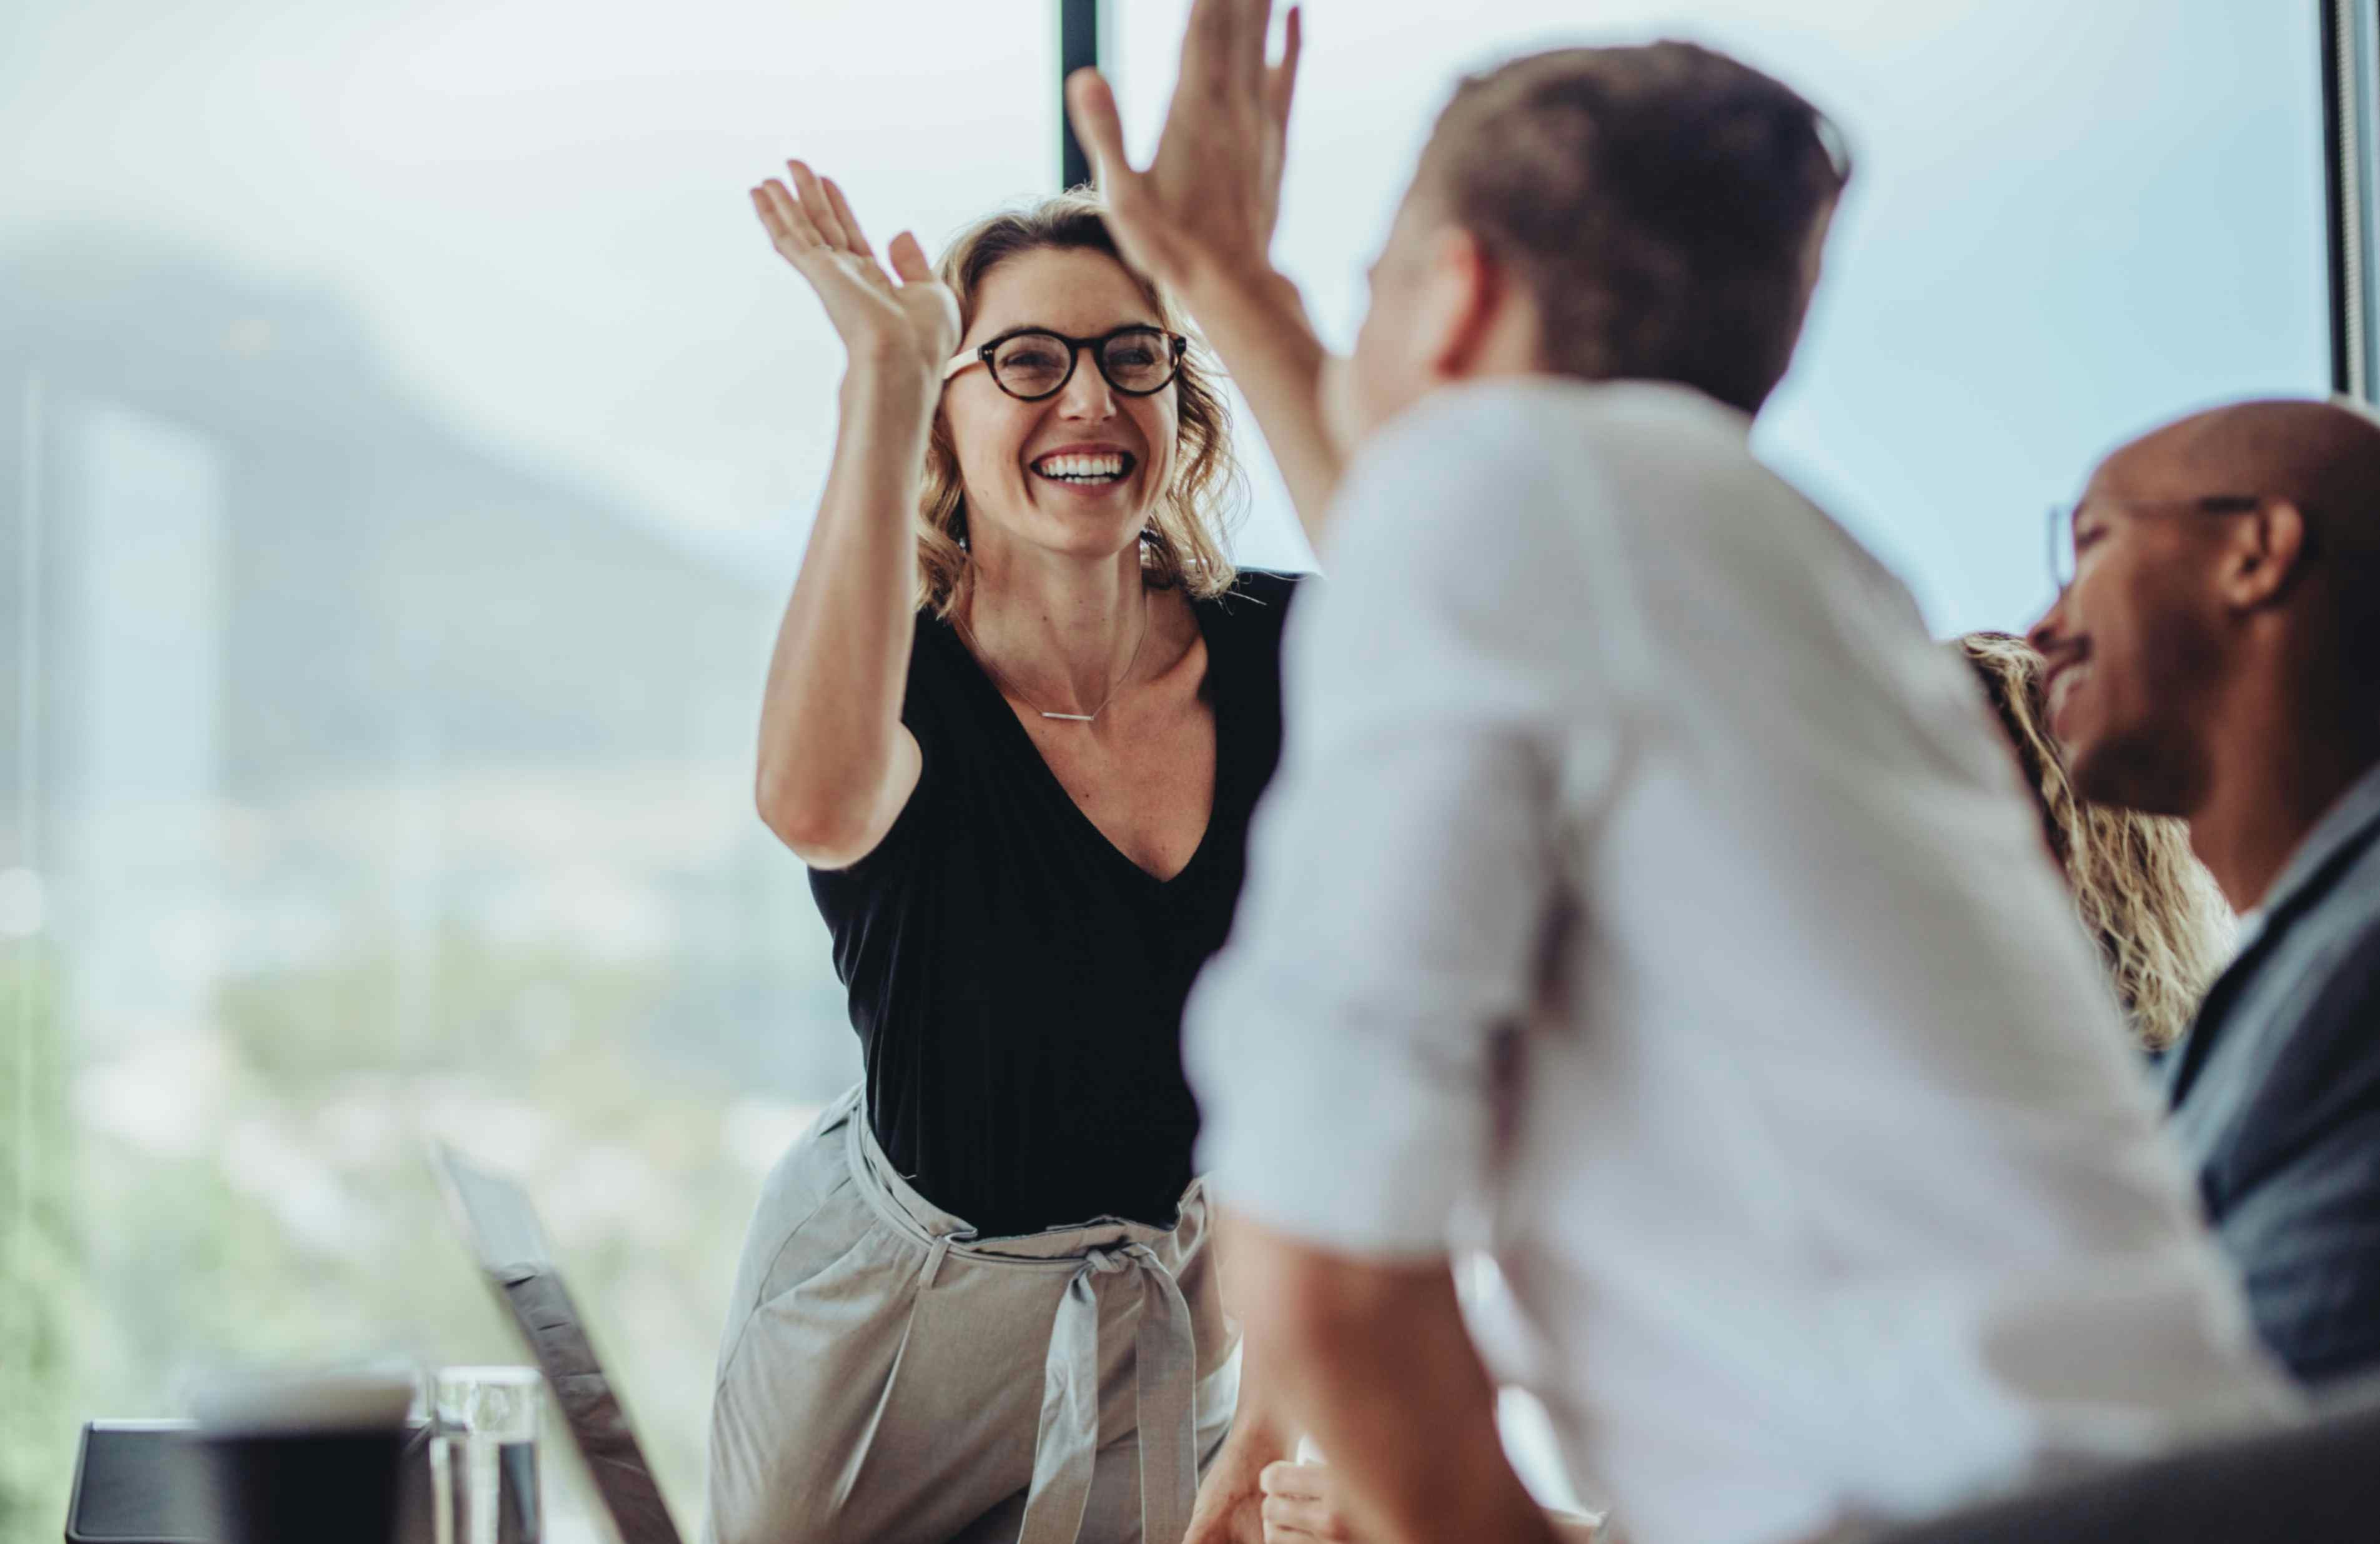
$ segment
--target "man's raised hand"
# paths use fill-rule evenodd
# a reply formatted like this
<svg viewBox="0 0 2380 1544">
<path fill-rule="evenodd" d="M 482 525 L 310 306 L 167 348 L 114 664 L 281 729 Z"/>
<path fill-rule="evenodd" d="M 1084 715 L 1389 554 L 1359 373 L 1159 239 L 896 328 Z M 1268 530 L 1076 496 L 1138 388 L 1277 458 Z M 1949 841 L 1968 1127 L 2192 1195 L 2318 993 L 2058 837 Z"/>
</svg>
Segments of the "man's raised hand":
<svg viewBox="0 0 2380 1544">
<path fill-rule="evenodd" d="M 1277 65 L 1267 58 L 1273 0 L 1196 0 L 1187 26 L 1179 77 L 1154 158 L 1146 169 L 1136 170 L 1128 163 L 1113 91 L 1095 69 L 1077 70 L 1066 85 L 1074 124 L 1095 164 L 1098 184 L 1109 205 L 1108 221 L 1128 262 L 1178 291 L 1194 294 L 1205 284 L 1258 277 L 1270 272 L 1269 249 L 1278 214 L 1286 133 L 1302 43 L 1302 15 L 1294 5 L 1288 13 L 1284 54 Z"/>
</svg>

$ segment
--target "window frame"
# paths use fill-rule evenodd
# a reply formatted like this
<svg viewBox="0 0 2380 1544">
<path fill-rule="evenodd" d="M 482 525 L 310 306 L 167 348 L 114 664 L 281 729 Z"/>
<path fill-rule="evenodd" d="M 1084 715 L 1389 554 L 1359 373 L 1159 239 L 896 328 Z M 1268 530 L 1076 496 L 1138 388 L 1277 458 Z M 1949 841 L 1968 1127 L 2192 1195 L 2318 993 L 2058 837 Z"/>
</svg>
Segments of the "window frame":
<svg viewBox="0 0 2380 1544">
<path fill-rule="evenodd" d="M 2374 402 L 2380 377 L 2380 294 L 2375 291 L 2375 207 L 2380 205 L 2375 178 L 2375 150 L 2380 150 L 2380 0 L 2316 0 L 2320 6 L 2333 390 L 2365 404 Z"/>
<path fill-rule="evenodd" d="M 2380 383 L 2380 275 L 2375 275 L 2374 257 L 2380 236 L 2374 218 L 2380 208 L 2380 0 L 2313 0 L 2321 14 L 2329 297 L 2333 390 L 2370 404 Z M 1067 189 L 1091 181 L 1091 167 L 1066 110 L 1063 82 L 1076 68 L 1102 67 L 1107 0 L 1057 0 L 1059 58 L 1060 187 Z"/>
</svg>

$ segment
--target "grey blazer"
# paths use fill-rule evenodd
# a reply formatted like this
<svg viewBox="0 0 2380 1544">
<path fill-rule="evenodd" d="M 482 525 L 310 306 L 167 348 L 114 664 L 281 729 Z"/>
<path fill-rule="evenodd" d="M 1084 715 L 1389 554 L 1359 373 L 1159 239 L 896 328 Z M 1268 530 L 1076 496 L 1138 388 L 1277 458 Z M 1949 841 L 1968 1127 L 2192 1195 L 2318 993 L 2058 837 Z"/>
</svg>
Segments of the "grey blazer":
<svg viewBox="0 0 2380 1544">
<path fill-rule="evenodd" d="M 2240 953 L 2210 991 L 2187 1039 L 2168 1060 L 2172 1130 L 2195 1171 L 2206 1211 L 2244 1281 L 2254 1320 L 2270 1347 L 2301 1380 L 2315 1384 L 2380 1368 L 2380 766 L 2366 772 L 2309 834 L 2245 929 Z"/>
</svg>

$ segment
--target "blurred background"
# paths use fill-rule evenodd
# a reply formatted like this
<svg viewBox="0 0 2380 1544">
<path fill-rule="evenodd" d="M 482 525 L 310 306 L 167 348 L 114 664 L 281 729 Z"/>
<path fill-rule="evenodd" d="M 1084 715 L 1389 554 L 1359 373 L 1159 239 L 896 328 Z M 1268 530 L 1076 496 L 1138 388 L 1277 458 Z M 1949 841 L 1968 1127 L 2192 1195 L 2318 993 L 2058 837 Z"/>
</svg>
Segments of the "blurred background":
<svg viewBox="0 0 2380 1544">
<path fill-rule="evenodd" d="M 744 190 L 797 152 L 841 178 L 879 240 L 910 225 L 932 247 L 984 210 L 1059 185 L 1057 0 L 685 0 L 664 11 L 615 0 L 12 0 L 0 9 L 0 1544 L 56 1538 L 82 1418 L 180 1413 L 189 1380 L 225 1363 L 394 1351 L 443 1362 L 519 1357 L 443 1221 L 419 1147 L 438 1134 L 523 1175 L 539 1199 L 683 1520 L 698 1521 L 710 1368 L 741 1231 L 764 1169 L 859 1061 L 802 870 L 751 813 L 751 751 L 762 668 L 826 463 L 841 356 L 820 313 L 757 229 Z M 1912 583 L 1937 630 L 2022 626 L 2048 599 L 2043 511 L 2138 426 L 2213 398 L 2329 384 L 2318 7 L 2219 0 L 1499 0 L 1467 19 L 1417 0 L 1313 0 L 1278 254 L 1338 345 L 1361 313 L 1361 274 L 1455 71 L 1552 43 L 1697 37 L 1783 75 L 1837 118 L 1859 164 L 1805 346 L 1758 443 Z M 1140 146 L 1154 140 L 1188 0 L 1110 0 L 1105 50 Z M 1269 473 L 1237 538 L 1242 560 L 1298 568 L 1311 560 Z M 556 1464 L 556 1538 L 588 1538 L 584 1493 Z"/>
</svg>

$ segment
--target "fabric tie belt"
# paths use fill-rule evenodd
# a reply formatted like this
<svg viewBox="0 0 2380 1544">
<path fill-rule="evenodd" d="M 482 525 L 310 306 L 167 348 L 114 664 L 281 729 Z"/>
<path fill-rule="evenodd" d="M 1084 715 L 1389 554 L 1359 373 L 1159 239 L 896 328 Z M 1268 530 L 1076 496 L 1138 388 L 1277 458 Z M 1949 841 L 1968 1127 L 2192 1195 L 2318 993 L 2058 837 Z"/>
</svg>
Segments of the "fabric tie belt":
<svg viewBox="0 0 2380 1544">
<path fill-rule="evenodd" d="M 1136 1293 L 1128 1311 L 1135 1326 L 1135 1392 L 1139 1453 L 1143 1544 L 1180 1544 L 1189 1526 L 1197 1479 L 1194 1415 L 1195 1339 L 1188 1306 L 1173 1276 L 1148 1246 L 1135 1243 L 1120 1248 L 1087 1250 L 1054 1315 L 1032 1477 L 1018 1544 L 1077 1544 L 1099 1445 L 1100 1330 L 1103 1301 L 1117 1293 Z"/>
<path fill-rule="evenodd" d="M 1077 1544 L 1083 1532 L 1100 1445 L 1101 1320 L 1132 1326 L 1143 1544 L 1183 1544 L 1194 1505 L 1197 1478 L 1197 1348 L 1192 1311 L 1178 1281 L 1151 1243 L 1118 1236 L 1127 1225 L 1107 1219 L 1089 1227 L 1111 1233 L 1100 1244 L 1076 1245 L 1066 1231 L 983 1241 L 961 1221 L 941 1212 L 911 1189 L 876 1143 L 856 1088 L 843 1098 L 850 1173 L 880 1218 L 926 1247 L 917 1284 L 921 1295 L 934 1291 L 946 1263 L 955 1255 L 974 1267 L 975 1290 L 1014 1271 L 1043 1280 L 1073 1264 L 1052 1314 L 1033 1464 L 1018 1544 Z M 1184 1197 L 1177 1228 L 1203 1228 L 1207 1207 L 1196 1181 Z M 992 1310 L 1016 1295 L 1000 1288 L 968 1312 Z M 1026 1295 L 1037 1305 L 1049 1301 L 1044 1287 Z"/>
</svg>

